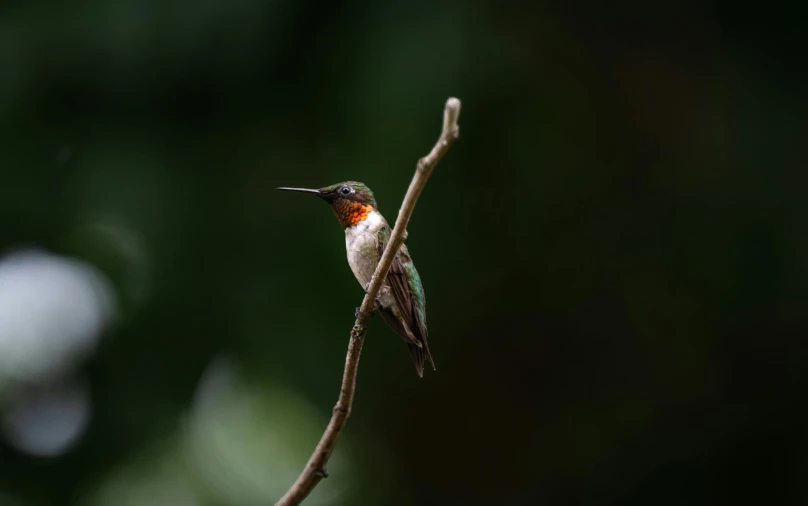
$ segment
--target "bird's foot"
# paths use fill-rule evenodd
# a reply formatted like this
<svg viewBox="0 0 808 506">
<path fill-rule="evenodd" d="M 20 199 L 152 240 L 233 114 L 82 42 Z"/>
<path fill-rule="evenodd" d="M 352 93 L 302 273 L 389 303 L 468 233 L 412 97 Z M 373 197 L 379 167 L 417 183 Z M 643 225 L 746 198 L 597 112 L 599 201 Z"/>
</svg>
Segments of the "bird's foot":
<svg viewBox="0 0 808 506">
<path fill-rule="evenodd" d="M 327 478 L 330 476 L 329 475 L 325 467 L 321 467 L 314 471 L 316 475 L 322 478 Z"/>
<path fill-rule="evenodd" d="M 367 294 L 369 290 L 370 282 L 369 282 L 364 285 L 364 292 Z"/>
</svg>

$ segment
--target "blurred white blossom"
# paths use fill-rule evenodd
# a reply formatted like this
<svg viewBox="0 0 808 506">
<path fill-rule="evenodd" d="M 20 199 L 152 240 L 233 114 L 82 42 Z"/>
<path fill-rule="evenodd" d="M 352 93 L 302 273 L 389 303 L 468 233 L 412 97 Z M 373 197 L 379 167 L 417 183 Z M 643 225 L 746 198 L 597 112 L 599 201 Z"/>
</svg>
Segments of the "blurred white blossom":
<svg viewBox="0 0 808 506">
<path fill-rule="evenodd" d="M 20 450 L 32 455 L 43 457 L 52 457 L 64 453 L 81 437 L 89 421 L 91 410 L 88 388 L 82 383 L 74 382 L 45 387 L 40 387 L 35 391 L 20 396 L 2 414 L 2 426 L 3 432 L 10 444 Z"/>
<path fill-rule="evenodd" d="M 79 260 L 50 254 L 39 250 L 21 250 L 0 258 L 0 393 L 8 386 L 42 383 L 70 372 L 92 351 L 105 326 L 110 323 L 115 314 L 115 294 L 110 283 L 97 269 Z"/>
<path fill-rule="evenodd" d="M 91 415 L 91 405 L 87 385 L 75 381 L 72 375 L 94 348 L 103 331 L 115 316 L 116 300 L 112 285 L 99 271 L 85 262 L 40 251 L 28 249 L 14 252 L 0 258 L 0 402 L 0 428 L 5 439 L 18 450 L 41 457 L 52 457 L 62 454 L 78 441 L 86 428 Z"/>
</svg>

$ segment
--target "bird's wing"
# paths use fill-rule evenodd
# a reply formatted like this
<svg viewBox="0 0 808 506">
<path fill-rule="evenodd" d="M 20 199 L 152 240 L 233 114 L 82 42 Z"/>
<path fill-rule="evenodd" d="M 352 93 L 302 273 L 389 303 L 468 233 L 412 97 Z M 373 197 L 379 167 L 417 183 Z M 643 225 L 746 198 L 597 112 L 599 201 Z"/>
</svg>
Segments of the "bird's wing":
<svg viewBox="0 0 808 506">
<path fill-rule="evenodd" d="M 425 299 L 424 292 L 420 277 L 410 257 L 405 245 L 403 244 L 399 254 L 405 259 L 401 263 L 408 274 L 407 278 L 408 282 L 410 298 L 412 305 L 412 317 L 415 325 L 411 328 L 417 329 L 416 333 L 421 343 L 423 350 L 413 350 L 411 346 L 411 352 L 416 351 L 422 369 L 425 358 L 435 370 L 435 365 L 427 341 L 428 332 L 427 331 L 425 309 Z"/>
<path fill-rule="evenodd" d="M 420 278 L 409 255 L 406 245 L 402 245 L 392 263 L 386 279 L 405 324 L 419 342 L 415 343 L 421 346 L 426 340 L 427 332 L 424 313 L 425 303 L 421 294 L 420 286 Z M 380 234 L 379 247 L 379 254 L 380 258 L 389 240 L 390 234 L 389 226 Z"/>
<path fill-rule="evenodd" d="M 420 277 L 412 261 L 406 246 L 402 244 L 393 261 L 386 278 L 386 283 L 390 289 L 403 320 L 399 320 L 389 308 L 380 308 L 380 312 L 387 323 L 408 343 L 410 354 L 419 376 L 423 375 L 424 363 L 426 359 L 434 369 L 435 365 L 427 343 L 427 331 L 425 319 L 425 302 Z M 389 226 L 385 226 L 379 235 L 378 253 L 380 259 L 389 240 L 391 232 Z"/>
</svg>

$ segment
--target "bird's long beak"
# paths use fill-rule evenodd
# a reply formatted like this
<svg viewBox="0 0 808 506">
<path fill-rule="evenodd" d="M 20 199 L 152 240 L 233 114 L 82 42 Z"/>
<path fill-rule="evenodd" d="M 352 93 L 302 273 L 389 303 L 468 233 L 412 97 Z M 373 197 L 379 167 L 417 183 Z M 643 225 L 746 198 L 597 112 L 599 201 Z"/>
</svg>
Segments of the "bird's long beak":
<svg viewBox="0 0 808 506">
<path fill-rule="evenodd" d="M 313 193 L 321 196 L 323 194 L 317 189 L 300 188 L 282 187 L 277 187 L 276 190 L 289 191 L 302 192 Z"/>
</svg>

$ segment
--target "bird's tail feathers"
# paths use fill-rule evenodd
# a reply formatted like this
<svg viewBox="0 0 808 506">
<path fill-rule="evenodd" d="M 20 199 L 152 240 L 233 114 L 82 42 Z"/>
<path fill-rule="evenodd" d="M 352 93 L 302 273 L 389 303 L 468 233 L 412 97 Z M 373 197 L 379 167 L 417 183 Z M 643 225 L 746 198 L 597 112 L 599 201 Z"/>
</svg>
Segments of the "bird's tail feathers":
<svg viewBox="0 0 808 506">
<path fill-rule="evenodd" d="M 422 347 L 412 344 L 408 344 L 409 351 L 417 373 L 419 377 L 423 378 L 425 355 L 424 350 Z"/>
<path fill-rule="evenodd" d="M 425 360 L 426 362 L 427 360 L 434 370 L 436 370 L 432 356 L 427 347 L 408 343 L 409 352 L 417 373 L 419 377 L 423 377 Z"/>
</svg>

